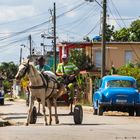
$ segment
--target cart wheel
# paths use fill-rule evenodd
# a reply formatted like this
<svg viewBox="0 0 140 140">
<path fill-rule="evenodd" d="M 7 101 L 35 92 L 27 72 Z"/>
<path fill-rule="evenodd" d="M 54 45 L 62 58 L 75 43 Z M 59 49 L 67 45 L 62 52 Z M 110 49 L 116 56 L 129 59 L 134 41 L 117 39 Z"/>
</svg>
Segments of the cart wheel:
<svg viewBox="0 0 140 140">
<path fill-rule="evenodd" d="M 0 104 L 3 105 L 4 105 L 4 99 L 1 99 L 1 100 Z"/>
<path fill-rule="evenodd" d="M 76 105 L 74 108 L 74 120 L 75 124 L 81 124 L 83 119 L 83 110 L 81 105 Z"/>
<path fill-rule="evenodd" d="M 37 111 L 35 106 L 34 106 L 31 113 L 30 120 L 30 124 L 35 124 L 37 119 Z"/>
</svg>

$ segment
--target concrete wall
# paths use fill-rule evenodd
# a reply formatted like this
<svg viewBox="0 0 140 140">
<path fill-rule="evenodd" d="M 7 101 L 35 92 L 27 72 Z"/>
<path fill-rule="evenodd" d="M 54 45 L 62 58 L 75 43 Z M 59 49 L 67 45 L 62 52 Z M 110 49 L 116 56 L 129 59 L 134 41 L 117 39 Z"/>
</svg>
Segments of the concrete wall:
<svg viewBox="0 0 140 140">
<path fill-rule="evenodd" d="M 139 61 L 140 59 L 140 42 L 108 42 L 110 43 L 106 43 L 106 69 L 109 70 L 113 64 L 116 68 L 123 66 L 121 65 L 125 65 L 125 51 L 132 51 L 132 62 L 134 63 Z M 70 49 L 79 48 L 86 49 L 86 54 L 92 59 L 92 63 L 95 64 L 95 52 L 97 51 L 101 51 L 101 42 L 68 42 L 62 42 L 64 43 L 60 43 L 57 47 L 59 48 L 59 52 L 60 56 L 62 54 L 62 50 L 65 50 L 68 54 Z"/>
<path fill-rule="evenodd" d="M 126 64 L 125 61 L 125 51 L 132 51 L 132 62 L 135 63 L 139 61 L 140 59 L 140 43 L 108 43 L 106 46 L 106 69 L 110 69 L 113 64 L 116 68 L 117 68 L 121 66 Z M 94 43 L 92 49 L 92 59 L 94 64 L 95 60 L 95 53 L 97 50 L 101 50 L 101 44 L 99 43 Z M 88 48 L 89 54 L 91 54 L 91 49 Z"/>
</svg>

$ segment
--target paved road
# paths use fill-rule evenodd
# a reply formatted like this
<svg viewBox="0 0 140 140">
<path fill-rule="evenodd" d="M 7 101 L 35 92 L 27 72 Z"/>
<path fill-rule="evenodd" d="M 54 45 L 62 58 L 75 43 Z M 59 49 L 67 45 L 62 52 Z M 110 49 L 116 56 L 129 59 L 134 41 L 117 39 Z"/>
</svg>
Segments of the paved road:
<svg viewBox="0 0 140 140">
<path fill-rule="evenodd" d="M 47 140 L 85 140 L 89 139 L 88 140 L 92 139 L 93 140 L 140 140 L 140 117 L 130 117 L 126 115 L 128 114 L 118 113 L 107 113 L 103 115 L 105 116 L 93 116 L 91 111 L 85 111 L 84 113 L 84 117 L 83 124 L 81 125 L 74 125 L 73 118 L 72 116 L 59 116 L 60 124 L 57 124 L 59 125 L 54 124 L 54 118 L 52 126 L 43 126 L 43 117 L 39 116 L 36 124 L 28 126 L 28 127 L 23 125 L 26 121 L 26 117 L 27 107 L 26 107 L 24 102 L 6 102 L 6 106 L 0 106 L 0 116 L 8 120 L 17 121 L 16 126 L 14 126 L 0 127 L 0 140 Z M 58 112 L 62 114 L 65 114 L 69 112 L 68 108 L 59 108 Z"/>
</svg>

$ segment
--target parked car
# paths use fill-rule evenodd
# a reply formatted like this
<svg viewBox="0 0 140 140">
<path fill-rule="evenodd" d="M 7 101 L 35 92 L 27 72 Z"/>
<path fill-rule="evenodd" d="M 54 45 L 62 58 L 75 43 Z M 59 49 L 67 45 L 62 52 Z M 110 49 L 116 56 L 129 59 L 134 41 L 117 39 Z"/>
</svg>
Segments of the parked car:
<svg viewBox="0 0 140 140">
<path fill-rule="evenodd" d="M 103 115 L 103 112 L 108 111 L 117 111 L 128 112 L 129 114 L 129 116 L 134 116 L 135 111 L 136 112 L 136 116 L 140 116 L 140 94 L 137 88 L 136 79 L 132 77 L 128 76 L 117 76 L 113 75 L 111 76 L 105 76 L 97 83 L 101 83 L 98 85 L 96 85 L 97 89 L 93 92 L 93 98 L 94 114 L 97 115 Z"/>
<path fill-rule="evenodd" d="M 2 90 L 0 90 L 0 105 L 4 105 L 4 91 Z"/>
</svg>

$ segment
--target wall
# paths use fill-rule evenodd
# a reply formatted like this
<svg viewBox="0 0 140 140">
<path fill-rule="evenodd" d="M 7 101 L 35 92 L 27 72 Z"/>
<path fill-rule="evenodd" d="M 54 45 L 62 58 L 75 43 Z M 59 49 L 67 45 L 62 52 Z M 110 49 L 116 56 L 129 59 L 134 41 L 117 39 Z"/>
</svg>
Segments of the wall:
<svg viewBox="0 0 140 140">
<path fill-rule="evenodd" d="M 139 61 L 140 55 L 139 56 L 140 52 L 140 43 L 127 43 L 123 42 L 123 43 L 114 42 L 112 43 L 107 43 L 106 48 L 106 69 L 110 69 L 113 64 L 116 68 L 117 68 L 123 65 L 125 65 L 125 51 L 128 50 L 132 51 L 132 62 L 135 63 L 138 61 Z M 96 50 L 101 50 L 101 44 L 99 43 L 93 43 L 92 51 L 92 55 L 93 59 L 92 57 L 93 62 L 95 62 L 95 54 Z"/>
<path fill-rule="evenodd" d="M 132 51 L 132 59 L 134 63 L 140 60 L 140 42 L 108 42 L 110 43 L 106 43 L 106 69 L 109 70 L 113 64 L 116 68 L 123 66 L 121 65 L 125 65 L 125 51 L 128 50 Z M 61 59 L 62 50 L 64 50 L 68 53 L 69 53 L 68 49 L 81 48 L 85 48 L 86 50 L 86 54 L 92 59 L 92 63 L 95 64 L 95 52 L 98 50 L 102 51 L 101 50 L 101 42 L 69 42 L 62 42 L 56 47 L 58 47 L 60 52 L 59 53 Z"/>
</svg>

